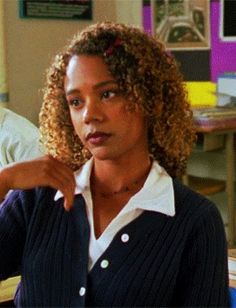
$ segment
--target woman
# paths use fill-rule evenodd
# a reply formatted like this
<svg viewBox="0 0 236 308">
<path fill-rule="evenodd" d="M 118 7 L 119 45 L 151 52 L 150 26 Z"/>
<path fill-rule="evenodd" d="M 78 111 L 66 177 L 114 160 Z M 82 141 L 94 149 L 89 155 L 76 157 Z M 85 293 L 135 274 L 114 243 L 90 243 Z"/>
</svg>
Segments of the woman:
<svg viewBox="0 0 236 308">
<path fill-rule="evenodd" d="M 115 307 L 148 306 L 152 307 L 171 306 L 228 306 L 227 258 L 224 228 L 218 211 L 212 203 L 179 183 L 175 178 L 183 173 L 195 139 L 191 113 L 182 81 L 174 60 L 165 50 L 160 42 L 135 28 L 119 24 L 103 23 L 88 27 L 74 38 L 65 51 L 57 56 L 48 73 L 47 85 L 40 117 L 42 140 L 49 155 L 39 159 L 10 166 L 0 172 L 0 195 L 3 199 L 9 189 L 21 189 L 12 193 L 2 204 L 0 215 L 0 279 L 4 279 L 20 268 L 22 279 L 14 299 L 17 306 L 69 306 Z"/>
</svg>

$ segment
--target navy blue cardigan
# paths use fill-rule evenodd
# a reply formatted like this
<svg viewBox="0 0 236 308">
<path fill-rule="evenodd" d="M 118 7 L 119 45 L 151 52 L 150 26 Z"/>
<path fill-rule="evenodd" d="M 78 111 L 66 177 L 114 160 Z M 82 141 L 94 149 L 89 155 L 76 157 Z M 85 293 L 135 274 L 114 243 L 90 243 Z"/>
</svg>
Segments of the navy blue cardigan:
<svg viewBox="0 0 236 308">
<path fill-rule="evenodd" d="M 82 307 L 86 306 L 99 307 L 169 307 L 173 306 L 204 307 L 229 306 L 227 259 L 227 246 L 221 217 L 215 206 L 207 199 L 198 195 L 174 180 L 176 214 L 173 218 L 157 212 L 147 211 L 119 231 L 108 248 L 98 260 L 92 270 L 88 273 L 88 258 L 89 228 L 84 201 L 81 195 L 76 196 L 73 210 L 66 212 L 63 207 L 63 200 L 54 201 L 55 190 L 48 188 L 13 192 L 3 204 L 0 210 L 0 280 L 7 278 L 16 271 L 20 269 L 22 279 L 15 296 L 15 302 L 17 306 L 33 307 Z M 128 234 L 128 241 L 122 241 L 122 234 Z"/>
</svg>

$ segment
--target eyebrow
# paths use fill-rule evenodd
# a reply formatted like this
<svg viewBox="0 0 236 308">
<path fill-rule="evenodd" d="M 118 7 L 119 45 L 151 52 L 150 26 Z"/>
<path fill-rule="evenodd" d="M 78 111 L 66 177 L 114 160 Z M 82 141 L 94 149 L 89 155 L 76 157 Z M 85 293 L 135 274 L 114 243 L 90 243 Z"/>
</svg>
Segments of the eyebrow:
<svg viewBox="0 0 236 308">
<path fill-rule="evenodd" d="M 106 80 L 108 81 L 104 81 L 94 85 L 93 87 L 96 89 L 107 85 L 109 84 L 113 84 L 117 85 L 117 82 L 114 80 Z"/>
<path fill-rule="evenodd" d="M 117 85 L 117 82 L 114 80 L 105 80 L 107 81 L 103 81 L 98 83 L 93 86 L 94 89 L 98 89 L 104 86 L 113 84 L 116 85 Z M 75 93 L 80 93 L 80 90 L 75 88 L 73 89 L 72 89 L 68 91 L 65 93 L 67 96 L 72 94 Z"/>
</svg>

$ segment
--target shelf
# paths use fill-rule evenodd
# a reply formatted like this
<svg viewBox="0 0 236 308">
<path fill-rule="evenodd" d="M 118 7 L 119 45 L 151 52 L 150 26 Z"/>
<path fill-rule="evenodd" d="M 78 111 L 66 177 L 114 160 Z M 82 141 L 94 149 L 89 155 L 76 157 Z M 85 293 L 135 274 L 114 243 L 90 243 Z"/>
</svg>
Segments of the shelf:
<svg viewBox="0 0 236 308">
<path fill-rule="evenodd" d="M 227 238 L 229 247 L 235 247 L 236 243 L 236 237 L 235 228 L 236 224 L 235 215 L 235 187 L 234 183 L 235 177 L 235 159 L 234 136 L 236 133 L 236 118 L 223 117 L 222 119 L 207 119 L 207 121 L 201 121 L 197 116 L 195 123 L 198 136 L 198 141 L 195 148 L 198 152 L 200 147 L 201 152 L 214 151 L 221 150 L 225 152 L 225 158 L 224 162 L 226 174 L 226 178 L 225 181 L 218 181 L 218 180 L 209 178 L 193 177 L 186 175 L 182 178 L 183 182 L 191 187 L 196 191 L 203 195 L 209 195 L 224 191 L 226 194 L 227 201 L 228 231 Z"/>
<path fill-rule="evenodd" d="M 197 135 L 197 141 L 196 146 L 194 150 L 196 152 L 202 152 L 213 151 L 218 150 L 224 148 L 224 135 L 205 134 L 199 133 Z"/>
<path fill-rule="evenodd" d="M 188 176 L 187 181 L 188 181 L 187 185 L 193 189 L 195 191 L 203 195 L 209 195 L 217 193 L 225 190 L 226 186 L 226 185 L 225 181 L 208 178 L 204 178 L 193 176 Z"/>
</svg>

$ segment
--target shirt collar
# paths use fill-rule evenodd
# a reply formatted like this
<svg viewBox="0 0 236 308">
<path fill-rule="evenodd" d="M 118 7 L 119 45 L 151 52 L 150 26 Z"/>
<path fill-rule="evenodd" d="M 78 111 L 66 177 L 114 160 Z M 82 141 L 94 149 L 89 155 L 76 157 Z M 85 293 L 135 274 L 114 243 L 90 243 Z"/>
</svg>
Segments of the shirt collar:
<svg viewBox="0 0 236 308">
<path fill-rule="evenodd" d="M 86 162 L 80 169 L 74 172 L 75 181 L 76 181 L 75 195 L 80 194 L 82 194 L 85 190 L 85 189 L 90 187 L 90 177 L 92 169 L 93 163 L 93 158 L 92 158 Z M 63 198 L 63 194 L 58 190 L 54 198 L 55 201 L 61 198 Z"/>
<path fill-rule="evenodd" d="M 145 183 L 142 189 L 130 199 L 129 207 L 132 209 L 134 207 L 146 210 L 162 213 L 169 216 L 175 216 L 175 209 L 174 194 L 173 183 L 172 179 L 165 170 L 165 169 L 160 166 L 157 161 L 154 161 L 152 167 Z"/>
<path fill-rule="evenodd" d="M 156 161 L 154 161 L 150 171 L 143 188 L 130 199 L 124 211 L 129 211 L 137 208 L 150 211 L 159 212 L 169 216 L 175 216 L 174 194 L 172 178 L 168 174 Z M 90 177 L 92 169 L 93 163 L 93 158 L 91 158 L 78 170 L 74 174 L 76 182 L 75 194 L 83 194 L 84 191 L 90 188 Z M 58 190 L 54 199 L 57 200 L 63 197 L 62 193 Z"/>
</svg>

